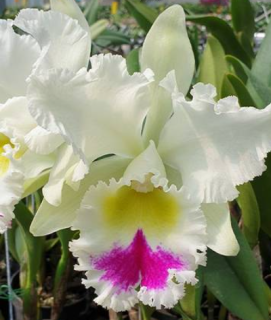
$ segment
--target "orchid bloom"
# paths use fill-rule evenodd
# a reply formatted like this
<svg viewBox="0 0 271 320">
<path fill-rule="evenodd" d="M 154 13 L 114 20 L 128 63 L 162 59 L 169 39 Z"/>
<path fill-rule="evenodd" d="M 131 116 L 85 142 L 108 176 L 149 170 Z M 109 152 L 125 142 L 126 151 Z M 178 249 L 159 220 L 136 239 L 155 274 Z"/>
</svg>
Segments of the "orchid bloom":
<svg viewBox="0 0 271 320">
<path fill-rule="evenodd" d="M 183 296 L 185 283 L 196 284 L 195 271 L 198 264 L 203 264 L 206 245 L 218 253 L 226 255 L 237 255 L 239 247 L 231 227 L 230 215 L 227 202 L 238 196 L 237 186 L 251 180 L 265 170 L 264 159 L 271 148 L 271 105 L 260 111 L 254 108 L 240 108 L 237 98 L 229 97 L 215 102 L 216 91 L 213 86 L 199 83 L 191 89 L 192 101 L 185 100 L 194 72 L 193 52 L 186 33 L 184 12 L 180 6 L 176 5 L 169 8 L 158 17 L 147 36 L 142 49 L 141 64 L 142 72 L 129 75 L 125 61 L 121 56 L 101 55 L 91 57 L 91 70 L 82 69 L 78 72 L 62 69 L 45 71 L 31 76 L 28 90 L 29 110 L 39 125 L 50 132 L 61 135 L 89 169 L 76 190 L 61 182 L 60 199 L 56 207 L 45 200 L 38 211 L 31 228 L 33 234 L 40 235 L 71 226 L 80 231 L 80 238 L 71 243 L 71 250 L 78 259 L 78 269 L 86 271 L 85 285 L 94 287 L 98 295 L 96 302 L 118 311 L 128 309 L 138 301 L 157 307 L 171 307 Z M 65 172 L 71 165 L 63 160 L 60 171 Z"/>
<path fill-rule="evenodd" d="M 51 168 L 55 160 L 54 151 L 63 143 L 63 139 L 60 135 L 51 133 L 37 125 L 28 110 L 26 95 L 27 87 L 26 79 L 32 74 L 37 73 L 41 70 L 55 67 L 68 68 L 75 71 L 87 66 L 90 52 L 90 39 L 87 22 L 84 30 L 79 24 L 83 24 L 82 19 L 79 13 L 75 14 L 76 21 L 61 12 L 57 12 L 58 8 L 52 0 L 52 4 L 56 11 L 50 11 L 46 12 L 33 9 L 22 10 L 14 21 L 0 20 L 0 57 L 1 61 L 0 70 L 0 187 L 1 191 L 0 200 L 0 233 L 4 232 L 10 224 L 13 214 L 14 205 L 24 196 L 24 186 L 47 168 Z M 28 35 L 20 35 L 14 32 L 13 25 L 24 31 Z M 74 3 L 73 1 L 67 0 L 66 3 Z"/>
</svg>

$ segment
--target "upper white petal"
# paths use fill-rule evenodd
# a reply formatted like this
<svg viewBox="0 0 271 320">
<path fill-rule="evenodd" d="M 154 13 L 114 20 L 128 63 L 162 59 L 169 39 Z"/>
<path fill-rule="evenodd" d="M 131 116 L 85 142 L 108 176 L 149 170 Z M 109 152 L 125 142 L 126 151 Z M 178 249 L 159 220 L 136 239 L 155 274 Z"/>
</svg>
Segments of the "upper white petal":
<svg viewBox="0 0 271 320">
<path fill-rule="evenodd" d="M 141 69 L 151 68 L 154 73 L 155 83 L 153 87 L 153 97 L 151 107 L 146 122 L 144 134 L 147 145 L 149 140 L 158 141 L 159 135 L 165 123 L 172 114 L 172 105 L 169 93 L 158 85 L 170 72 L 175 72 L 176 82 L 176 86 L 185 96 L 189 88 L 193 77 L 195 64 L 193 51 L 186 31 L 185 16 L 183 9 L 180 5 L 173 5 L 158 16 L 147 35 L 143 45 L 141 59 Z"/>
<path fill-rule="evenodd" d="M 39 124 L 44 128 L 54 133 L 61 133 L 67 142 L 70 143 L 83 160 L 88 163 L 101 156 L 112 153 L 131 157 L 138 154 L 142 149 L 141 128 L 149 106 L 149 82 L 144 75 L 137 73 L 131 76 L 127 72 L 125 60 L 121 57 L 108 54 L 93 57 L 91 61 L 93 68 L 88 72 L 82 70 L 76 74 L 66 70 L 55 70 L 32 77 L 29 87 L 28 96 L 30 103 L 30 112 Z"/>
<path fill-rule="evenodd" d="M 40 49 L 38 44 L 31 36 L 25 35 L 20 35 L 15 33 L 12 27 L 12 21 L 0 20 L 0 96 L 0 103 L 4 103 L 8 99 L 17 96 L 24 96 L 26 93 L 26 80 L 32 71 L 33 65 L 40 55 Z"/>
<path fill-rule="evenodd" d="M 71 70 L 76 71 L 83 67 L 87 67 L 90 53 L 90 38 L 88 33 L 79 25 L 77 20 L 75 20 L 64 14 L 54 11 L 42 11 L 35 9 L 22 9 L 19 13 L 14 22 L 15 25 L 35 38 L 42 50 L 42 53 L 35 66 L 37 70 L 53 68 L 67 68 Z"/>
<path fill-rule="evenodd" d="M 141 58 L 142 70 L 149 68 L 153 70 L 157 84 L 171 71 L 175 70 L 178 88 L 185 96 L 190 86 L 194 71 L 194 54 L 187 34 L 185 22 L 185 15 L 181 5 L 175 5 L 170 7 L 158 16 L 147 35 L 143 45 Z"/>
<path fill-rule="evenodd" d="M 189 190 L 192 195 L 206 202 L 224 202 L 236 198 L 238 194 L 236 186 L 248 181 L 259 175 L 265 170 L 264 159 L 271 148 L 271 105 L 262 110 L 258 110 L 254 108 L 232 108 L 230 105 L 227 112 L 224 105 L 228 100 L 223 100 L 224 108 L 218 108 L 204 97 L 203 101 L 198 97 L 190 103 L 175 99 L 175 113 L 165 126 L 161 135 L 158 150 L 165 163 L 177 169 L 181 172 L 183 183 Z M 212 99 L 212 92 L 208 98 Z"/>
</svg>

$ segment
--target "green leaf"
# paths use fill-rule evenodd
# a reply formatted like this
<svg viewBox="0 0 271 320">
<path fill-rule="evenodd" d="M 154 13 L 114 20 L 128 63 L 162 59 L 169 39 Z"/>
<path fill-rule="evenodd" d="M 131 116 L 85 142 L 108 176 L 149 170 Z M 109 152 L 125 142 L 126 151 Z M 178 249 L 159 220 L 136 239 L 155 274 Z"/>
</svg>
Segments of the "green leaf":
<svg viewBox="0 0 271 320">
<path fill-rule="evenodd" d="M 158 15 L 157 11 L 138 0 L 125 0 L 124 4 L 127 9 L 131 15 L 135 18 L 141 28 L 146 32 L 148 32 Z"/>
<path fill-rule="evenodd" d="M 266 160 L 267 169 L 260 177 L 256 177 L 252 183 L 252 184 L 257 200 L 260 211 L 261 219 L 261 227 L 267 235 L 268 234 L 271 238 L 271 199 L 270 195 L 271 185 L 271 153 L 269 153 Z"/>
<path fill-rule="evenodd" d="M 221 97 L 225 97 L 230 95 L 234 95 L 238 97 L 239 102 L 241 106 L 254 106 L 256 105 L 244 83 L 236 76 L 232 74 L 226 74 L 224 77 L 222 85 L 221 93 Z"/>
<path fill-rule="evenodd" d="M 122 33 L 118 31 L 107 29 L 106 29 L 96 38 L 95 43 L 99 46 L 106 47 L 112 45 L 130 44 L 130 38 Z"/>
<path fill-rule="evenodd" d="M 127 68 L 130 75 L 131 75 L 136 72 L 140 72 L 139 54 L 139 50 L 141 49 L 135 49 L 131 51 L 130 52 L 127 56 L 126 59 Z"/>
<path fill-rule="evenodd" d="M 245 84 L 246 84 L 248 77 L 247 73 L 244 68 L 243 66 L 244 66 L 240 60 L 233 56 L 229 55 L 226 56 L 226 61 L 231 64 L 235 72 L 235 73 L 240 80 Z"/>
<path fill-rule="evenodd" d="M 252 73 L 252 71 L 244 64 L 239 60 L 236 58 L 232 56 L 227 56 L 227 60 L 231 63 L 234 68 L 237 75 L 240 75 L 240 79 L 243 79 L 248 78 L 249 80 L 248 84 L 246 86 L 249 93 L 255 103 L 255 107 L 259 108 L 263 108 L 271 102 L 271 88 L 266 85 L 262 80 Z"/>
<path fill-rule="evenodd" d="M 260 214 L 258 205 L 256 197 L 253 189 L 251 183 L 246 183 L 238 187 L 238 191 L 240 192 L 239 196 L 237 200 L 238 204 L 242 211 L 242 220 L 243 224 L 242 229 L 245 236 L 248 242 L 252 248 L 256 246 L 258 242 L 258 236 L 260 228 Z"/>
<path fill-rule="evenodd" d="M 218 39 L 224 49 L 225 53 L 232 55 L 238 58 L 248 66 L 251 66 L 251 59 L 250 57 L 241 45 L 235 35 L 232 29 L 227 22 L 219 18 L 214 16 L 203 15 L 201 16 L 187 16 L 186 20 L 205 26 L 210 33 L 216 38 Z"/>
<path fill-rule="evenodd" d="M 188 317 L 194 320 L 200 320 L 201 318 L 201 305 L 202 297 L 204 289 L 203 280 L 203 271 L 200 267 L 197 271 L 197 279 L 200 281 L 194 286 L 190 285 L 186 285 L 186 293 L 185 295 L 179 303 L 182 311 Z"/>
<path fill-rule="evenodd" d="M 91 0 L 90 2 L 89 0 L 85 8 L 84 13 L 85 16 L 87 21 L 90 26 L 96 22 L 97 20 L 98 13 L 99 7 L 99 0 Z"/>
<path fill-rule="evenodd" d="M 271 61 L 271 23 L 269 23 L 269 24 L 266 31 L 265 37 L 262 43 L 254 62 L 252 68 L 252 73 L 256 78 L 261 79 L 262 83 L 266 86 L 270 88 L 271 84 L 271 67 L 270 69 Z"/>
<path fill-rule="evenodd" d="M 249 0 L 231 0 L 231 11 L 232 21 L 233 27 L 236 33 L 239 33 L 243 32 L 252 43 L 254 35 L 255 29 L 254 16 L 254 12 L 251 4 Z"/>
<path fill-rule="evenodd" d="M 245 33 L 241 32 L 238 36 L 239 42 L 240 42 L 242 46 L 250 57 L 251 57 L 252 61 L 254 60 L 255 56 L 253 45 L 253 41 L 252 43 Z"/>
<path fill-rule="evenodd" d="M 105 19 L 102 19 L 92 24 L 90 28 L 91 39 L 94 40 L 103 32 L 105 31 L 109 24 L 109 21 Z"/>
<path fill-rule="evenodd" d="M 240 245 L 240 253 L 235 257 L 225 257 L 217 254 L 209 249 L 207 257 L 207 266 L 204 270 L 204 281 L 208 288 L 223 305 L 232 313 L 243 320 L 268 320 L 268 307 L 267 300 L 264 288 L 264 283 L 259 272 L 258 267 L 252 252 L 246 240 L 240 231 L 236 222 L 237 221 L 232 221 L 234 231 Z"/>
<path fill-rule="evenodd" d="M 199 73 L 197 81 L 200 82 L 213 84 L 217 88 L 218 94 L 218 99 L 220 99 L 221 89 L 223 80 L 225 73 L 229 72 L 227 63 L 226 63 L 224 51 L 220 43 L 217 39 L 212 36 L 208 36 L 207 43 L 203 55 L 200 62 Z"/>
</svg>

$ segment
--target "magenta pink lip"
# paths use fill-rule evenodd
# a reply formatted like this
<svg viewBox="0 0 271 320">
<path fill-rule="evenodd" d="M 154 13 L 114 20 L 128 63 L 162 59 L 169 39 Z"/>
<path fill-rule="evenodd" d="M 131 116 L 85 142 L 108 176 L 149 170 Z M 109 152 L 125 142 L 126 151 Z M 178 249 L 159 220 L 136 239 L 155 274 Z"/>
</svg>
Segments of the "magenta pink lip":
<svg viewBox="0 0 271 320">
<path fill-rule="evenodd" d="M 171 269 L 184 270 L 186 264 L 182 261 L 180 257 L 166 250 L 159 246 L 153 251 L 148 244 L 146 238 L 142 230 L 138 230 L 129 246 L 125 248 L 116 245 L 111 251 L 90 260 L 96 270 L 105 271 L 100 280 L 109 281 L 112 285 L 116 287 L 118 293 L 125 291 L 129 291 L 131 287 L 136 288 L 139 284 L 150 290 L 154 289 L 158 290 L 166 287 L 168 276 L 168 270 Z"/>
</svg>

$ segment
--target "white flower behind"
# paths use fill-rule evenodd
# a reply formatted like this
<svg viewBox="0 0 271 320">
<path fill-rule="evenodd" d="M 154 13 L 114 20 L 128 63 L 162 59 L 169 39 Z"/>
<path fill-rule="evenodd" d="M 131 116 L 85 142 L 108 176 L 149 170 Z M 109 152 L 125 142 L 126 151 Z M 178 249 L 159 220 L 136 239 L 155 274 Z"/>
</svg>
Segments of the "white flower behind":
<svg viewBox="0 0 271 320">
<path fill-rule="evenodd" d="M 27 79 L 31 74 L 40 72 L 41 70 L 53 68 L 69 68 L 75 71 L 87 66 L 90 52 L 90 39 L 89 30 L 82 28 L 77 21 L 60 12 L 52 11 L 45 12 L 34 9 L 27 9 L 21 11 L 14 21 L 0 20 L 0 57 L 1 61 L 0 70 L 0 186 L 1 190 L 0 201 L 0 232 L 4 232 L 9 225 L 13 214 L 14 205 L 22 198 L 24 183 L 37 176 L 46 169 L 52 167 L 56 159 L 55 152 L 64 141 L 60 135 L 52 133 L 38 125 L 28 110 L 26 95 L 27 89 Z M 83 24 L 84 15 L 77 12 L 74 17 Z M 21 35 L 14 32 L 14 25 L 28 34 Z M 66 5 L 71 2 L 75 5 L 72 0 L 66 0 Z"/>
</svg>

